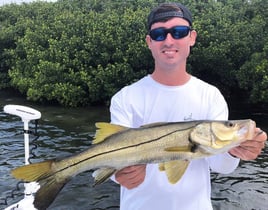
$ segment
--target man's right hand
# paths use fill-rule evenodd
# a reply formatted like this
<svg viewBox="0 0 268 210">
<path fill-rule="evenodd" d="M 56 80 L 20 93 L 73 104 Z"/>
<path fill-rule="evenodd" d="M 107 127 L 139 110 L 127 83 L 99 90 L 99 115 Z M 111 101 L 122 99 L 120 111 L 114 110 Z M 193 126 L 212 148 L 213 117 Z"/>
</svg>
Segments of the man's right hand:
<svg viewBox="0 0 268 210">
<path fill-rule="evenodd" d="M 115 174 L 115 178 L 118 183 L 128 189 L 132 189 L 136 187 L 142 183 L 144 181 L 146 172 L 146 165 L 136 165 L 134 166 L 130 166 L 122 169 Z"/>
</svg>

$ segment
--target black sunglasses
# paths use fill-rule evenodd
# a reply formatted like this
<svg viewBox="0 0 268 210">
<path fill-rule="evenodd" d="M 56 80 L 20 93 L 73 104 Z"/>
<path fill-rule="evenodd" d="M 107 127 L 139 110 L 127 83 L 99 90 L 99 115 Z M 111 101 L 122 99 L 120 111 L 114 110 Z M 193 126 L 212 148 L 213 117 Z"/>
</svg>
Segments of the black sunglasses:
<svg viewBox="0 0 268 210">
<path fill-rule="evenodd" d="M 173 27 L 168 29 L 164 28 L 157 28 L 150 31 L 149 34 L 151 38 L 152 39 L 156 41 L 164 41 L 166 38 L 168 33 L 170 33 L 173 38 L 176 39 L 180 39 L 187 36 L 188 35 L 190 30 L 191 30 L 191 27 L 187 26 L 175 26 Z"/>
</svg>

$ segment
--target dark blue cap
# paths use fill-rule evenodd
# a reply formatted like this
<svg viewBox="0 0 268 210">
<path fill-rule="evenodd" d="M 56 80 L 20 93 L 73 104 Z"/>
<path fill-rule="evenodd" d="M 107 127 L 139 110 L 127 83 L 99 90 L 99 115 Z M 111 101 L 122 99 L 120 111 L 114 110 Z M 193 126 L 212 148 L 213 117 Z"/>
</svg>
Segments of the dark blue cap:
<svg viewBox="0 0 268 210">
<path fill-rule="evenodd" d="M 161 4 L 152 10 L 148 17 L 147 26 L 149 31 L 153 23 L 164 21 L 168 18 L 179 17 L 184 19 L 189 22 L 189 25 L 192 26 L 192 16 L 190 11 L 183 5 L 179 3 L 163 3 Z"/>
</svg>

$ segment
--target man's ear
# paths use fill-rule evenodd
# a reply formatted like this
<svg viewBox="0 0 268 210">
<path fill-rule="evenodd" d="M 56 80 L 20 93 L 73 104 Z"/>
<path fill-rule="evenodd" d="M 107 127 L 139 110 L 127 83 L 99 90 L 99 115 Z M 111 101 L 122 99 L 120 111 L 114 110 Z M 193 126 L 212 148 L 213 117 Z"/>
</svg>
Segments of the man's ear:
<svg viewBox="0 0 268 210">
<path fill-rule="evenodd" d="M 196 40 L 197 36 L 197 32 L 194 30 L 193 29 L 190 33 L 190 37 L 191 41 L 190 39 L 190 45 L 191 47 L 195 45 Z"/>
<path fill-rule="evenodd" d="M 151 47 L 150 47 L 152 42 L 151 37 L 148 35 L 146 35 L 146 42 L 149 49 L 151 49 Z"/>
</svg>

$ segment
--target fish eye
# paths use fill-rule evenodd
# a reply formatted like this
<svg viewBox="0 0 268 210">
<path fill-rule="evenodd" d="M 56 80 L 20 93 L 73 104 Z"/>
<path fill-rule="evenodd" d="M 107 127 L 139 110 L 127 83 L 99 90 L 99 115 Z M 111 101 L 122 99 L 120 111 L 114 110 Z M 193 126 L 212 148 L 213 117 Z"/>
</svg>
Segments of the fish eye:
<svg viewBox="0 0 268 210">
<path fill-rule="evenodd" d="M 235 125 L 235 124 L 229 121 L 228 121 L 224 124 L 228 127 L 234 127 Z"/>
</svg>

